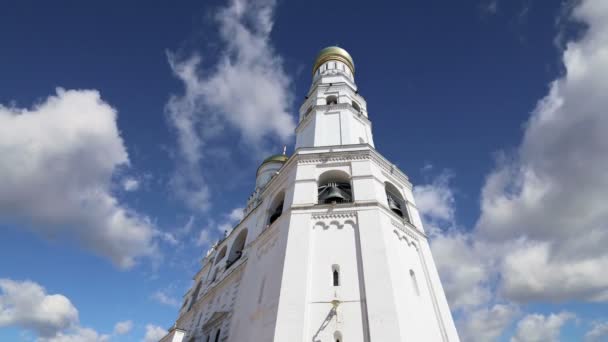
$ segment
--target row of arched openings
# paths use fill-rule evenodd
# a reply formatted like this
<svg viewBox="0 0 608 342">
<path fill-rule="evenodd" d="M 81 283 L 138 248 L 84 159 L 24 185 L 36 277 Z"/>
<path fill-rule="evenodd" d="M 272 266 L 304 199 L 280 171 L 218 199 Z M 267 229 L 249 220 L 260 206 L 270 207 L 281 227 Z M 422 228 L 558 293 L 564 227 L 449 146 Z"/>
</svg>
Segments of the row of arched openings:
<svg viewBox="0 0 608 342">
<path fill-rule="evenodd" d="M 318 204 L 325 204 L 348 203 L 353 201 L 352 188 L 350 178 L 348 174 L 342 171 L 336 170 L 332 170 L 324 173 L 320 176 L 318 184 Z M 385 190 L 388 206 L 391 211 L 403 218 L 408 219 L 407 212 L 405 205 L 405 201 L 399 190 L 391 183 L 385 181 Z"/>
<path fill-rule="evenodd" d="M 334 105 L 338 104 L 338 97 L 335 95 L 330 95 L 326 97 L 326 105 Z M 352 101 L 351 104 L 351 105 L 355 110 L 357 112 L 361 112 L 361 109 L 359 105 L 356 101 Z"/>
<path fill-rule="evenodd" d="M 353 195 L 350 177 L 346 172 L 338 170 L 331 170 L 324 173 L 319 177 L 318 186 L 318 204 L 325 204 L 349 203 L 353 201 Z M 389 209 L 397 215 L 403 218 L 408 219 L 405 201 L 399 190 L 391 183 L 385 181 L 385 190 Z M 248 231 L 245 227 L 237 236 L 231 246 L 226 263 L 226 270 L 242 257 L 247 237 Z M 281 192 L 275 198 L 270 207 L 268 221 L 268 225 L 272 224 L 281 216 L 283 211 L 285 193 Z M 227 246 L 223 246 L 218 253 L 215 259 L 215 265 L 224 259 L 228 250 Z M 218 271 L 216 268 L 212 278 L 212 282 L 216 278 Z"/>
<path fill-rule="evenodd" d="M 247 228 L 244 228 L 237 236 L 233 242 L 230 251 L 226 260 L 226 269 L 230 268 L 232 265 L 242 257 L 246 242 L 247 238 L 248 232 Z M 214 265 L 216 265 L 225 258 L 228 250 L 228 246 L 223 246 L 219 251 L 215 258 Z M 215 281 L 216 276 L 217 278 L 218 269 L 216 269 L 212 277 L 211 281 Z"/>
</svg>

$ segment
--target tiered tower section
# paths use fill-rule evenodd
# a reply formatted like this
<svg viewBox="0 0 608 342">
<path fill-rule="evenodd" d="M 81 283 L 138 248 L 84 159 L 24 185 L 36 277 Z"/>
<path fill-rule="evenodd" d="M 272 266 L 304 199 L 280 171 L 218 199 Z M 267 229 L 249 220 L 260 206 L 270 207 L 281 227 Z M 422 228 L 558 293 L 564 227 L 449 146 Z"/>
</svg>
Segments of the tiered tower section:
<svg viewBox="0 0 608 342">
<path fill-rule="evenodd" d="M 190 290 L 186 294 L 175 326 L 162 341 L 251 342 L 311 342 L 458 341 L 458 337 L 413 196 L 412 185 L 405 174 L 375 150 L 365 101 L 354 83 L 354 62 L 347 52 L 336 46 L 321 51 L 313 66 L 313 82 L 307 98 L 300 110 L 300 121 L 296 131 L 296 151 L 290 158 L 280 155 L 267 158 L 257 171 L 256 188 L 248 201 L 243 220 L 208 252 Z"/>
<path fill-rule="evenodd" d="M 357 87 L 354 81 L 354 62 L 346 51 L 337 47 L 329 47 L 322 50 L 318 56 L 313 69 L 313 82 L 305 101 L 300 108 L 300 123 L 296 130 L 296 149 L 303 147 L 366 144 L 374 147 L 370 121 L 367 115 L 367 106 L 365 100 L 358 93 Z"/>
</svg>

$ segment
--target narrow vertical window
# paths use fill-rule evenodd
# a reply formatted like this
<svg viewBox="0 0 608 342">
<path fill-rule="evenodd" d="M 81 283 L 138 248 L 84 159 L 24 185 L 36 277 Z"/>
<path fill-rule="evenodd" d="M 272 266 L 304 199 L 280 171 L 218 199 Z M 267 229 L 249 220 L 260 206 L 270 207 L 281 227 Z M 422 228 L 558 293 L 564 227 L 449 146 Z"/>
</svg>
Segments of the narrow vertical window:
<svg viewBox="0 0 608 342">
<path fill-rule="evenodd" d="M 340 280 L 339 265 L 332 265 L 332 272 L 333 282 L 333 286 L 340 286 Z"/>
<path fill-rule="evenodd" d="M 419 288 L 418 285 L 414 271 L 410 269 L 410 275 L 412 283 L 412 285 L 417 296 L 421 295 L 420 294 Z"/>
<path fill-rule="evenodd" d="M 266 277 L 264 276 L 262 281 L 261 284 L 258 299 L 258 304 L 260 304 L 262 302 L 264 291 Z"/>
<path fill-rule="evenodd" d="M 222 330 L 218 329 L 215 337 L 214 342 L 219 342 L 220 335 L 221 331 Z"/>
</svg>

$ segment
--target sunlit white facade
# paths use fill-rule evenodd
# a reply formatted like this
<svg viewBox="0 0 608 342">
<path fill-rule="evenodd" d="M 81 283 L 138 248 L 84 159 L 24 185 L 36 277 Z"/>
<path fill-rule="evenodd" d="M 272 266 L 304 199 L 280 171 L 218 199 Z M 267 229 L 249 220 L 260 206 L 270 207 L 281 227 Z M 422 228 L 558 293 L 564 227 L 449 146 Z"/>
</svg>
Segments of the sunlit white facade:
<svg viewBox="0 0 608 342">
<path fill-rule="evenodd" d="M 459 341 L 454 324 L 412 193 L 412 185 L 405 174 L 375 150 L 367 106 L 354 81 L 354 63 L 346 51 L 335 47 L 323 49 L 315 62 L 312 87 L 300 109 L 295 152 L 290 157 L 279 155 L 267 159 L 257 171 L 256 188 L 248 201 L 243 220 L 207 253 L 190 289 L 186 294 L 177 322 L 162 342 L 226 342 L 317 341 L 322 342 Z"/>
</svg>

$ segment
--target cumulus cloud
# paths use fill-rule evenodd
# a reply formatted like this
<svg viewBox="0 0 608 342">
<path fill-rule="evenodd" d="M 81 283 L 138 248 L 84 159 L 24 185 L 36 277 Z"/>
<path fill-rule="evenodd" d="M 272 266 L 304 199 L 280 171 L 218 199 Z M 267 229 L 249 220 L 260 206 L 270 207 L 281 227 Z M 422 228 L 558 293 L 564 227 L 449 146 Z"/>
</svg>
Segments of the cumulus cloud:
<svg viewBox="0 0 608 342">
<path fill-rule="evenodd" d="M 448 171 L 444 171 L 429 184 L 418 185 L 414 187 L 414 195 L 417 207 L 422 217 L 425 229 L 431 237 L 431 246 L 444 289 L 452 310 L 463 310 L 477 307 L 488 302 L 491 297 L 491 291 L 488 284 L 491 267 L 488 262 L 488 258 L 480 257 L 485 252 L 474 239 L 471 233 L 457 227 L 455 220 L 455 196 L 449 182 L 452 175 Z M 427 172 L 433 167 L 427 166 Z"/>
<path fill-rule="evenodd" d="M 458 229 L 454 223 L 453 199 L 448 183 L 435 182 L 421 186 L 414 193 L 425 224 L 431 226 L 431 247 L 452 309 L 457 313 L 459 330 L 465 340 L 495 340 L 514 319 L 518 302 L 558 301 L 575 300 L 608 301 L 608 278 L 602 276 L 608 265 L 608 209 L 603 203 L 608 189 L 608 140 L 604 137 L 608 129 L 608 98 L 602 94 L 608 93 L 608 24 L 608 6 L 602 1 L 586 0 L 573 7 L 572 18 L 587 24 L 587 32 L 577 40 L 566 44 L 562 55 L 566 73 L 551 83 L 549 92 L 537 105 L 525 127 L 524 137 L 514 156 L 504 156 L 486 179 L 481 196 L 481 214 L 473 229 Z M 568 313 L 545 315 L 528 315 L 518 323 L 518 331 L 512 341 L 548 341 L 557 339 L 560 327 L 574 316 Z M 597 325 L 598 335 L 603 326 Z"/>
<path fill-rule="evenodd" d="M 149 324 L 147 325 L 146 326 L 146 332 L 144 337 L 142 341 L 145 342 L 157 342 L 167 334 L 167 330 L 166 330 L 159 326 Z"/>
<path fill-rule="evenodd" d="M 200 247 L 202 246 L 206 246 L 210 244 L 212 240 L 212 237 L 209 229 L 202 229 L 199 233 L 199 235 L 196 241 L 196 245 Z"/>
<path fill-rule="evenodd" d="M 494 15 L 498 13 L 499 6 L 498 5 L 498 0 L 486 0 L 481 3 L 479 9 L 480 7 L 481 14 L 485 16 L 488 15 Z"/>
<path fill-rule="evenodd" d="M 119 203 L 110 191 L 113 173 L 119 168 L 129 165 L 129 159 L 116 123 L 116 110 L 102 100 L 98 92 L 93 90 L 68 90 L 58 89 L 56 94 L 30 109 L 0 106 L 0 180 L 0 217 L 19 220 L 32 231 L 49 238 L 66 237 L 75 240 L 84 247 L 110 259 L 120 267 L 131 267 L 138 257 L 151 255 L 157 250 L 153 241 L 154 229 L 148 218 Z"/>
<path fill-rule="evenodd" d="M 585 335 L 585 342 L 596 342 L 605 341 L 608 337 L 608 321 L 604 322 L 593 322 L 589 331 Z"/>
<path fill-rule="evenodd" d="M 444 289 L 452 310 L 463 310 L 477 307 L 490 301 L 492 297 L 489 281 L 491 270 L 486 258 L 480 257 L 485 252 L 479 249 L 479 245 L 474 243 L 470 234 L 458 232 L 451 232 L 443 234 L 437 234 L 432 241 L 431 246 Z"/>
<path fill-rule="evenodd" d="M 56 336 L 50 337 L 42 337 L 36 340 L 38 342 L 106 342 L 110 341 L 110 336 L 106 334 L 100 334 L 94 330 L 89 328 L 77 327 L 71 330 L 73 331 L 65 332 L 59 332 Z"/>
<path fill-rule="evenodd" d="M 80 326 L 78 311 L 67 297 L 60 294 L 48 294 L 42 286 L 34 282 L 28 281 L 17 281 L 9 279 L 0 279 L 0 327 L 14 326 L 33 332 L 37 335 L 37 342 L 105 342 L 109 340 L 109 335 L 99 333 L 92 329 Z"/>
<path fill-rule="evenodd" d="M 130 320 L 126 321 L 116 322 L 114 329 L 114 334 L 121 335 L 127 334 L 131 331 L 133 327 L 133 322 Z"/>
<path fill-rule="evenodd" d="M 217 233 L 223 235 L 231 231 L 243 218 L 244 208 L 238 207 L 233 209 L 228 213 L 223 215 L 218 223 L 211 219 L 208 225 L 202 228 L 197 239 L 196 243 L 197 247 L 209 245 L 213 238 L 217 236 Z"/>
<path fill-rule="evenodd" d="M 128 177 L 123 180 L 122 184 L 125 191 L 129 192 L 138 190 L 140 184 L 138 180 L 132 177 Z"/>
<path fill-rule="evenodd" d="M 441 220 L 451 222 L 454 218 L 454 195 L 452 190 L 449 186 L 449 181 L 451 177 L 451 173 L 445 172 L 439 176 L 430 184 L 425 184 L 414 187 L 414 194 L 416 201 L 416 206 L 427 220 Z"/>
<path fill-rule="evenodd" d="M 518 309 L 512 305 L 502 304 L 496 304 L 491 307 L 478 309 L 471 312 L 467 315 L 465 320 L 457 321 L 458 324 L 461 341 L 489 342 L 497 341 L 507 326 L 512 323 L 518 313 Z"/>
<path fill-rule="evenodd" d="M 9 326 L 16 326 L 33 331 L 37 334 L 44 337 L 53 337 L 60 331 L 76 325 L 78 322 L 78 311 L 73 305 L 69 299 L 62 295 L 58 294 L 48 295 L 44 288 L 38 284 L 30 281 L 16 281 L 9 279 L 0 279 L 0 326 L 4 327 Z"/>
<path fill-rule="evenodd" d="M 492 242 L 516 241 L 502 263 L 503 291 L 509 297 L 520 301 L 539 300 L 578 300 L 608 301 L 608 278 L 600 275 L 608 266 L 608 207 L 605 202 L 608 185 L 608 140 L 605 135 L 608 130 L 608 96 L 608 85 L 605 81 L 608 77 L 608 5 L 603 0 L 585 0 L 573 9 L 572 18 L 587 25 L 587 30 L 581 39 L 567 43 L 562 58 L 566 73 L 551 83 L 549 92 L 538 104 L 526 126 L 524 137 L 514 158 L 502 162 L 488 177 L 482 191 L 481 214 L 476 228 L 480 237 Z"/>
<path fill-rule="evenodd" d="M 548 342 L 559 341 L 560 329 L 566 322 L 575 318 L 575 316 L 571 313 L 563 312 L 558 314 L 551 314 L 547 316 L 536 314 L 530 314 L 526 316 L 518 322 L 516 333 L 510 340 L 512 342 Z"/>
<path fill-rule="evenodd" d="M 164 305 L 175 307 L 179 307 L 180 304 L 178 300 L 172 297 L 163 291 L 159 290 L 160 291 L 156 291 L 152 296 L 152 299 Z"/>
<path fill-rule="evenodd" d="M 172 186 L 176 193 L 193 210 L 205 210 L 209 204 L 209 187 L 202 175 L 201 166 L 205 160 L 205 147 L 209 140 L 217 137 L 227 128 L 236 130 L 251 149 L 259 149 L 265 138 L 274 137 L 284 141 L 292 135 L 295 127 L 293 117 L 288 113 L 292 97 L 289 87 L 291 81 L 283 69 L 281 58 L 277 55 L 270 43 L 270 33 L 272 29 L 274 10 L 277 3 L 273 0 L 254 1 L 242 0 L 232 0 L 228 6 L 218 11 L 215 18 L 219 26 L 219 36 L 223 47 L 218 62 L 213 66 L 204 70 L 200 67 L 201 56 L 196 55 L 182 60 L 169 53 L 169 63 L 175 76 L 184 83 L 185 90 L 183 95 L 172 95 L 165 107 L 169 122 L 175 129 L 178 138 L 179 156 L 177 169 L 172 181 Z"/>
<path fill-rule="evenodd" d="M 493 286 L 497 278 L 494 263 L 496 249 L 476 239 L 475 233 L 457 226 L 455 219 L 454 194 L 449 183 L 448 173 L 444 172 L 429 184 L 423 184 L 414 188 L 417 205 L 428 233 L 430 225 L 431 249 L 451 309 L 454 314 L 459 333 L 463 341 L 489 342 L 496 341 L 503 332 L 515 319 L 519 311 L 515 304 L 497 302 L 496 294 Z"/>
</svg>

